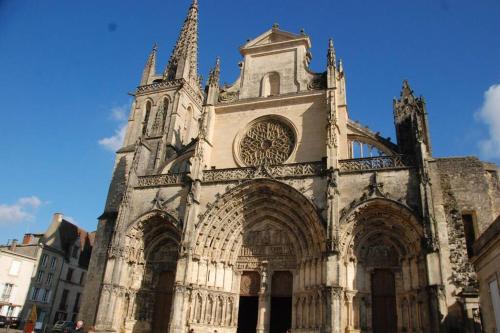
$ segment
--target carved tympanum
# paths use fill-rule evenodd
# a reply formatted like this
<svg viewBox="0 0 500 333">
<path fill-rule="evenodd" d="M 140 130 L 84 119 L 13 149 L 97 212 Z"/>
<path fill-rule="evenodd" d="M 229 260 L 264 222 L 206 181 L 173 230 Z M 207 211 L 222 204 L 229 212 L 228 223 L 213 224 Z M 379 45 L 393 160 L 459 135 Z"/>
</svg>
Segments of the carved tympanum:
<svg viewBox="0 0 500 333">
<path fill-rule="evenodd" d="M 281 121 L 276 119 L 266 119 L 253 124 L 247 131 L 240 142 L 240 156 L 242 161 L 247 165 L 272 165 L 281 164 L 287 160 L 293 151 L 295 144 L 295 136 L 293 130 L 287 125 Z"/>
</svg>

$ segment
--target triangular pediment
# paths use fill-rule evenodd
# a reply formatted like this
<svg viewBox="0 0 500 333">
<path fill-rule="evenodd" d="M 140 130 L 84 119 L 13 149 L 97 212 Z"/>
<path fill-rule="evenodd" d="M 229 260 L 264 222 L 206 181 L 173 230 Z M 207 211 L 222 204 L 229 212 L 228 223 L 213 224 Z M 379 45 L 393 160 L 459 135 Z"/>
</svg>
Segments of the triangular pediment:
<svg viewBox="0 0 500 333">
<path fill-rule="evenodd" d="M 243 47 L 244 48 L 269 45 L 269 44 L 296 40 L 305 39 L 309 38 L 305 35 L 301 35 L 288 32 L 276 28 L 272 28 L 255 38 L 246 43 Z"/>
</svg>

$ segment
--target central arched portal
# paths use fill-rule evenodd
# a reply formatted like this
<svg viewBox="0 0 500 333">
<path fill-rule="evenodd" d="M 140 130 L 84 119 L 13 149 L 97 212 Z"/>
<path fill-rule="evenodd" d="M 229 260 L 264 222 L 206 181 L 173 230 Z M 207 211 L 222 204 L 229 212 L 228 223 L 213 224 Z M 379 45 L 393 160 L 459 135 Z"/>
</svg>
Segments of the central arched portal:
<svg viewBox="0 0 500 333">
<path fill-rule="evenodd" d="M 234 282 L 225 290 L 235 296 L 236 308 L 230 313 L 236 318 L 232 323 L 225 321 L 219 330 L 234 329 L 239 333 L 269 332 L 284 333 L 290 329 L 319 330 L 326 323 L 322 288 L 323 284 L 325 235 L 324 226 L 313 204 L 294 188 L 274 180 L 257 180 L 240 185 L 221 197 L 205 215 L 198 230 L 195 254 L 200 258 L 200 266 L 204 262 L 211 262 L 215 268 L 219 265 L 227 267 L 224 276 L 225 281 L 228 277 L 227 270 Z M 195 319 L 191 326 L 195 328 L 206 321 Z M 209 293 L 217 294 L 208 287 Z"/>
</svg>

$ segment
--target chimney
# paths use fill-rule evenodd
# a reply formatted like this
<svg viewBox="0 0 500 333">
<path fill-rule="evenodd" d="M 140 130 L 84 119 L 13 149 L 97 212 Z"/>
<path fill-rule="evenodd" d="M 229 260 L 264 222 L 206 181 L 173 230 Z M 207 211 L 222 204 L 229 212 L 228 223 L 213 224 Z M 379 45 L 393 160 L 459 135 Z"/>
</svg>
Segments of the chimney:
<svg viewBox="0 0 500 333">
<path fill-rule="evenodd" d="M 10 245 L 9 250 L 13 252 L 15 252 L 17 245 L 18 241 L 17 239 L 13 239 Z"/>
<path fill-rule="evenodd" d="M 30 245 L 32 242 L 34 238 L 33 234 L 25 234 L 23 238 L 22 244 L 25 245 Z"/>
<path fill-rule="evenodd" d="M 53 216 L 53 222 L 57 222 L 56 221 L 60 223 L 61 221 L 62 223 L 63 218 L 63 214 L 61 213 L 54 213 Z"/>
</svg>

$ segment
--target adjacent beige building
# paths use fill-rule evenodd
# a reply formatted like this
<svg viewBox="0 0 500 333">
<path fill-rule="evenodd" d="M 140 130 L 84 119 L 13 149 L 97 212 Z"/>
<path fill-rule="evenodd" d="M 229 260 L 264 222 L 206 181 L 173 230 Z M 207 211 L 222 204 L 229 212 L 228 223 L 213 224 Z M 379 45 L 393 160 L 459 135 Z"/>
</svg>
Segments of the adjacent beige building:
<svg viewBox="0 0 500 333">
<path fill-rule="evenodd" d="M 483 321 L 484 333 L 500 333 L 500 216 L 495 220 L 478 238 L 473 246 L 474 256 L 474 264 L 477 272 L 477 276 L 479 283 L 480 292 L 481 314 Z"/>
<path fill-rule="evenodd" d="M 202 91 L 197 69 L 198 5 L 194 0 L 165 71 L 156 73 L 157 47 L 153 47 L 134 97 L 124 144 L 118 152 L 107 202 L 99 224 L 80 316 L 100 332 L 183 333 L 188 331 L 229 333 L 258 332 L 372 332 L 476 332 L 478 306 L 477 279 L 468 255 L 472 230 L 480 234 L 500 212 L 500 191 L 497 168 L 474 157 L 436 158 L 432 154 L 425 100 L 415 95 L 406 80 L 393 110 L 397 139 L 394 143 L 349 118 L 346 90 L 346 73 L 336 55 L 333 42 L 325 43 L 325 72 L 315 73 L 309 69 L 311 41 L 309 35 L 284 32 L 277 25 L 241 46 L 240 77 L 231 85 L 219 86 L 221 63 L 218 59 Z"/>
<path fill-rule="evenodd" d="M 79 312 L 86 275 L 92 249 L 94 234 L 85 231 L 64 218 L 63 214 L 55 213 L 49 227 L 44 233 L 36 234 L 24 234 L 23 242 L 16 247 L 16 252 L 23 253 L 28 253 L 37 261 L 33 271 L 30 275 L 29 291 L 20 316 L 22 322 L 27 321 L 34 304 L 37 311 L 37 321 L 34 327 L 40 331 L 49 331 L 57 321 L 76 321 Z"/>
<path fill-rule="evenodd" d="M 29 255 L 29 253 L 25 254 L 16 252 L 17 245 L 17 241 L 13 240 L 11 243 L 5 246 L 0 246 L 0 316 L 14 317 L 18 318 L 26 299 L 36 263 L 35 257 Z"/>
</svg>

